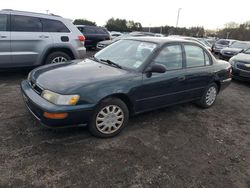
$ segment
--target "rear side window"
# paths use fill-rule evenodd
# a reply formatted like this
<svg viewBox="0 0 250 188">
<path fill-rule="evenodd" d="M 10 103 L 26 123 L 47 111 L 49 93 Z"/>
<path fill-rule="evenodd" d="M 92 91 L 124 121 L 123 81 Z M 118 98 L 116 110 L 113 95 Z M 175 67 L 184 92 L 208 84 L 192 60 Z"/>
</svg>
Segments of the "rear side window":
<svg viewBox="0 0 250 188">
<path fill-rule="evenodd" d="M 196 67 L 205 66 L 205 64 L 210 64 L 209 59 L 207 55 L 202 48 L 197 46 L 191 45 L 184 45 L 184 47 L 186 55 L 186 63 L 187 67 Z"/>
<path fill-rule="evenodd" d="M 46 19 L 42 19 L 43 27 L 43 32 L 52 32 L 65 33 L 69 33 L 70 31 L 61 21 Z"/>
<path fill-rule="evenodd" d="M 26 16 L 12 15 L 11 18 L 11 29 L 12 31 L 25 32 L 42 32 L 42 24 L 39 18 Z"/>
<path fill-rule="evenodd" d="M 95 30 L 97 34 L 107 34 L 107 33 L 104 28 L 96 28 Z"/>
<path fill-rule="evenodd" d="M 162 64 L 166 66 L 167 70 L 171 70 L 180 69 L 182 68 L 182 64 L 183 60 L 182 55 L 182 49 L 180 45 L 172 45 L 164 47 L 154 61 L 156 63 Z"/>
<path fill-rule="evenodd" d="M 8 16 L 3 14 L 0 14 L 0 31 L 7 31 L 7 20 Z"/>
<path fill-rule="evenodd" d="M 89 27 L 83 27 L 85 28 L 81 28 L 83 29 L 81 30 L 83 34 L 96 34 L 97 31 L 93 28 Z"/>
</svg>

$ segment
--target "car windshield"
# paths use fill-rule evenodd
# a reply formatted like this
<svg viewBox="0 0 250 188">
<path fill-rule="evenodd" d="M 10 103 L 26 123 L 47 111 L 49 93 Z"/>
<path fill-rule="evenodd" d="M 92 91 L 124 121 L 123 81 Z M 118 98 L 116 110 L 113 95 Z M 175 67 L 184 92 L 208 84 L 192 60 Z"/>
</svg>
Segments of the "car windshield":
<svg viewBox="0 0 250 188">
<path fill-rule="evenodd" d="M 220 40 L 216 42 L 217 44 L 224 45 L 229 45 L 230 43 L 230 41 L 226 40 Z"/>
<path fill-rule="evenodd" d="M 246 49 L 250 48 L 250 43 L 244 42 L 236 42 L 234 43 L 229 47 L 233 48 Z"/>
<path fill-rule="evenodd" d="M 157 46 L 155 43 L 138 41 L 134 40 L 121 40 L 109 46 L 97 53 L 94 57 L 100 61 L 107 61 L 112 62 L 117 64 L 123 68 L 131 69 L 135 70 L 139 68 L 145 61 L 150 55 Z"/>
<path fill-rule="evenodd" d="M 250 54 L 250 48 L 246 50 L 242 53 L 249 54 Z"/>
</svg>

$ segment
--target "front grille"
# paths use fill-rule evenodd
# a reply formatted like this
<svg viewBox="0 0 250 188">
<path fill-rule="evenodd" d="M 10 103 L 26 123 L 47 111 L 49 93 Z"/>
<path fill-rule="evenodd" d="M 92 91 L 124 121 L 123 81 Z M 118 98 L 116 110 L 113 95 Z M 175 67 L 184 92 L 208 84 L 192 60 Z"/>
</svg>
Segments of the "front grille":
<svg viewBox="0 0 250 188">
<path fill-rule="evenodd" d="M 249 65 L 250 66 L 250 63 L 240 62 L 237 63 L 237 68 L 245 71 L 250 71 L 250 67 L 246 66 L 247 65 Z"/>
<path fill-rule="evenodd" d="M 31 86 L 34 91 L 40 95 L 42 94 L 43 90 L 40 86 L 38 86 L 35 82 L 31 80 L 30 83 Z"/>
</svg>

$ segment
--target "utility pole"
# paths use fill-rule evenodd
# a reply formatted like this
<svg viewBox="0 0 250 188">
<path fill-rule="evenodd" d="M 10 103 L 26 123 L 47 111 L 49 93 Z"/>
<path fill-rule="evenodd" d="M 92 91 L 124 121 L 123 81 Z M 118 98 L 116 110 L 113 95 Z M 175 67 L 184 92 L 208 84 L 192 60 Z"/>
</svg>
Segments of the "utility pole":
<svg viewBox="0 0 250 188">
<path fill-rule="evenodd" d="M 179 20 L 180 12 L 182 8 L 179 8 L 178 11 L 176 25 L 176 29 L 178 26 Z"/>
</svg>

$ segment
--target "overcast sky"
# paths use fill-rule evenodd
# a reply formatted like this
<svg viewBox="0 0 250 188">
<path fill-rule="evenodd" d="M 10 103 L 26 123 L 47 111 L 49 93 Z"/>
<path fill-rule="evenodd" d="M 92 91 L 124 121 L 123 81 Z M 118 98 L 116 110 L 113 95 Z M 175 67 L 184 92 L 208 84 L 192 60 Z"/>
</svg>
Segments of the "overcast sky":
<svg viewBox="0 0 250 188">
<path fill-rule="evenodd" d="M 83 18 L 94 21 L 99 25 L 104 25 L 108 19 L 112 17 L 117 18 L 123 18 L 136 21 L 141 22 L 144 27 L 151 26 L 161 26 L 168 25 L 175 26 L 176 24 L 177 13 L 179 8 L 181 8 L 179 23 L 179 27 L 203 26 L 207 29 L 214 29 L 223 27 L 224 24 L 232 21 L 240 23 L 250 20 L 250 13 L 249 9 L 250 5 L 250 0 L 239 0 L 235 1 L 225 0 L 149 0 L 87 0 L 89 1 L 83 0 L 1 0 L 0 5 L 0 9 L 10 9 L 30 11 L 40 12 L 45 13 L 47 9 L 52 13 L 57 14 L 70 19 Z"/>
</svg>

